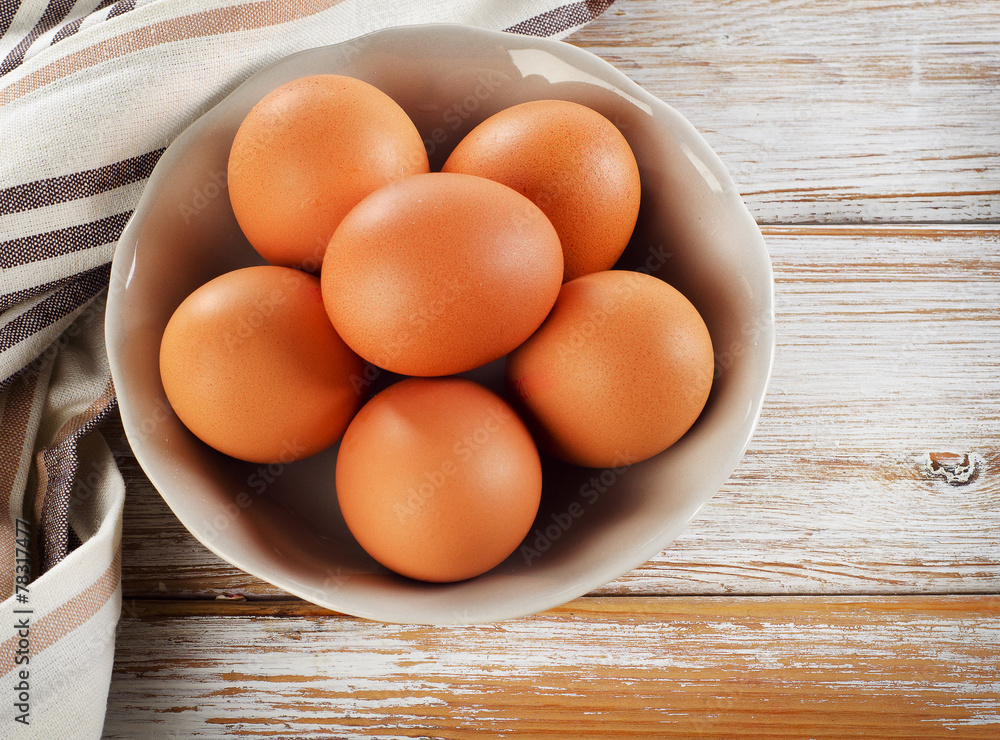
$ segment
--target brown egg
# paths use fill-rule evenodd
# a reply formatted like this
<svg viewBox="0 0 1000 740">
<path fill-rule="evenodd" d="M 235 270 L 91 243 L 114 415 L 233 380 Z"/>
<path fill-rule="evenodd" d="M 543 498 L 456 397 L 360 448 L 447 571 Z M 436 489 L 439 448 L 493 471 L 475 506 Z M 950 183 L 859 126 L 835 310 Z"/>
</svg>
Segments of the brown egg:
<svg viewBox="0 0 1000 740">
<path fill-rule="evenodd" d="M 364 362 L 344 344 L 331 325 L 323 307 L 318 278 L 290 268 L 258 265 L 226 273 L 198 288 L 179 305 L 168 322 L 161 341 L 159 361 L 163 386 L 170 404 L 183 424 L 205 443 L 233 457 L 260 463 L 287 463 L 316 453 L 338 441 L 363 400 L 356 388 L 364 374 Z"/>
<path fill-rule="evenodd" d="M 327 74 L 300 78 L 277 87 L 256 104 L 239 127 L 229 156 L 228 177 L 230 200 L 239 225 L 254 248 L 271 264 L 300 267 L 313 272 L 319 268 L 330 236 L 344 215 L 365 196 L 393 180 L 430 169 L 420 134 L 400 106 L 374 86 L 354 78 Z"/>
<path fill-rule="evenodd" d="M 611 268 L 623 252 L 635 227 L 640 203 L 640 183 L 637 162 L 626 139 L 608 119 L 586 106 L 567 101 L 545 100 L 524 103 L 503 110 L 482 122 L 460 142 L 441 169 L 445 172 L 458 172 L 490 178 L 515 189 L 537 204 L 553 223 L 563 245 L 566 281 L 593 272 Z"/>
<path fill-rule="evenodd" d="M 336 472 L 337 496 L 345 521 L 364 550 L 389 569 L 415 579 L 437 582 L 457 581 L 476 576 L 498 565 L 516 549 L 531 527 L 540 503 L 542 475 L 538 452 L 524 423 L 501 397 L 472 381 L 456 378 L 407 379 L 384 390 L 365 405 L 348 427 L 339 451 Z"/>
<path fill-rule="evenodd" d="M 508 390 L 534 431 L 540 448 L 563 461 L 590 467 L 616 467 L 644 460 L 668 448 L 692 426 L 707 401 L 715 370 L 710 334 L 696 308 L 672 286 L 647 274 L 618 270 L 590 274 L 565 284 L 548 319 L 532 337 L 506 358 L 506 379 Z"/>
<path fill-rule="evenodd" d="M 367 197 L 345 217 L 330 241 L 322 269 L 323 298 L 331 320 L 347 344 L 373 364 L 405 375 L 432 376 L 463 372 L 499 358 L 525 340 L 541 324 L 558 295 L 562 273 L 562 255 L 556 233 L 544 214 L 524 196 L 491 180 L 460 174 L 431 173 L 410 177 L 391 184 Z"/>
</svg>

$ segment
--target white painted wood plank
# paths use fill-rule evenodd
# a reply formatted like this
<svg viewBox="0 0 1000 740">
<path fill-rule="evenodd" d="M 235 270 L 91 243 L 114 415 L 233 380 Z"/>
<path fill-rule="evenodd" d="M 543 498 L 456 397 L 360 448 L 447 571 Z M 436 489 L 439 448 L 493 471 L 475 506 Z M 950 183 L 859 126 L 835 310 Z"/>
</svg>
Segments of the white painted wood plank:
<svg viewBox="0 0 1000 740">
<path fill-rule="evenodd" d="M 734 476 L 673 544 L 651 562 L 596 592 L 602 594 L 800 594 L 996 592 L 1000 579 L 1000 228 L 786 228 L 768 228 L 765 236 L 775 264 L 778 348 L 770 391 L 755 438 Z M 212 596 L 223 591 L 278 597 L 282 592 L 222 563 L 184 531 L 131 460 L 119 430 L 116 443 L 130 485 L 125 517 L 123 566 L 126 592 L 131 595 Z M 979 472 L 968 485 L 950 485 L 928 459 L 931 452 L 946 464 L 958 464 L 967 453 Z"/>
<path fill-rule="evenodd" d="M 489 626 L 436 628 L 377 624 L 293 607 L 213 604 L 189 614 L 192 604 L 134 604 L 138 618 L 124 617 L 119 633 L 104 738 L 306 737 L 453 738 L 525 736 L 533 738 L 676 737 L 996 737 L 1000 722 L 1000 598 L 792 599 L 735 599 L 584 599 L 542 615 Z"/>
<path fill-rule="evenodd" d="M 763 223 L 996 222 L 1000 215 L 1000 4 L 978 0 L 898 3 L 885 0 L 697 0 L 677 3 L 658 0 L 618 0 L 605 17 L 575 34 L 570 40 L 614 64 L 640 85 L 684 114 L 708 139 L 732 173 L 752 212 Z"/>
<path fill-rule="evenodd" d="M 991 592 L 1000 587 L 1000 230 L 971 232 L 956 228 L 877 231 L 771 229 L 768 241 L 775 258 L 778 348 L 769 394 L 752 447 L 729 483 L 669 549 L 600 593 L 906 593 Z M 968 456 L 977 473 L 967 485 L 951 485 L 929 456 L 958 465 Z"/>
</svg>

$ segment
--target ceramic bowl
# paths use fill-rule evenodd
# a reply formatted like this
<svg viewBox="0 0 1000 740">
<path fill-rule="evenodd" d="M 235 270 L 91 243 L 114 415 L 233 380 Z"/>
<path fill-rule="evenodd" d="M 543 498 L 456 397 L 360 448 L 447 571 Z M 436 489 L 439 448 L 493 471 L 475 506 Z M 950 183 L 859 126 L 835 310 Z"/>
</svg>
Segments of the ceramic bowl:
<svg viewBox="0 0 1000 740">
<path fill-rule="evenodd" d="M 764 241 L 725 168 L 701 135 L 677 112 L 593 54 L 562 42 L 457 26 L 435 25 L 392 28 L 340 44 L 297 53 L 252 76 L 178 137 L 163 154 L 116 249 L 107 313 L 106 339 L 125 432 L 142 469 L 183 524 L 203 544 L 226 561 L 297 596 L 336 611 L 382 621 L 431 624 L 491 622 L 531 614 L 569 601 L 621 576 L 659 553 L 728 479 L 747 446 L 759 414 L 773 358 L 773 278 Z M 567 99 L 592 107 L 614 122 L 629 141 L 639 164 L 643 190 L 639 221 L 619 268 L 648 270 L 676 287 L 694 303 L 708 324 L 716 352 L 716 378 L 707 406 L 693 428 L 676 444 L 650 461 L 598 471 L 545 461 L 542 507 L 523 545 L 498 567 L 479 577 L 452 584 L 428 584 L 397 576 L 374 562 L 353 539 L 339 514 L 334 487 L 335 448 L 295 464 L 262 466 L 230 459 L 204 445 L 182 426 L 166 400 L 158 372 L 158 349 L 164 326 L 178 304 L 199 285 L 228 270 L 262 262 L 244 238 L 229 206 L 225 175 L 230 144 L 243 117 L 266 92 L 293 78 L 316 73 L 340 73 L 366 80 L 390 95 L 409 113 L 427 143 L 432 169 L 438 168 L 458 141 L 476 124 L 501 109 L 533 99 Z M 499 362 L 471 374 L 498 388 Z"/>
</svg>

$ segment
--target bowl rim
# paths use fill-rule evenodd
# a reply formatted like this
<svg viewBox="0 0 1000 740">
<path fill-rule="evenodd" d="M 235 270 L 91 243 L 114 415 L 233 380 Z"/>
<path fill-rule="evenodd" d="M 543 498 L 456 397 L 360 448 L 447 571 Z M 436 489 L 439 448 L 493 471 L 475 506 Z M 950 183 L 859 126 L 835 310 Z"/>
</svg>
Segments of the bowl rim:
<svg viewBox="0 0 1000 740">
<path fill-rule="evenodd" d="M 559 39 L 523 35 L 454 23 L 432 23 L 391 26 L 338 42 L 297 51 L 264 66 L 242 80 L 223 97 L 196 118 L 170 142 L 155 165 L 120 236 L 113 256 L 105 325 L 105 338 L 112 378 L 122 375 L 122 365 L 117 354 L 119 315 L 136 263 L 138 244 L 136 237 L 175 161 L 211 121 L 216 112 L 262 76 L 279 67 L 299 59 L 365 44 L 373 36 L 446 33 L 469 34 L 497 42 L 506 51 L 514 40 L 520 48 L 541 49 L 574 66 L 596 64 L 602 74 L 601 80 L 642 102 L 700 145 L 699 153 L 721 184 L 735 195 L 742 210 L 741 217 L 756 229 L 757 258 L 766 269 L 767 289 L 762 292 L 762 312 L 767 323 L 759 352 L 766 352 L 766 368 L 748 411 L 740 447 L 729 450 L 718 485 L 714 484 L 677 528 L 682 531 L 730 477 L 747 450 L 759 422 L 772 373 L 776 350 L 773 267 L 761 231 L 721 159 L 701 133 L 679 111 L 642 88 L 613 65 L 592 52 Z M 417 624 L 468 624 L 497 622 L 539 613 L 584 595 L 644 564 L 670 544 L 677 535 L 666 537 L 661 536 L 633 549 L 633 556 L 591 572 L 569 584 L 538 594 L 527 609 L 522 605 L 497 609 L 488 616 L 437 621 L 397 619 L 380 614 L 378 608 L 363 609 L 326 604 L 319 605 L 350 615 L 383 622 Z M 131 420 L 132 408 L 129 398 L 116 393 L 125 435 L 141 469 L 182 525 L 204 546 L 226 562 L 297 597 L 317 604 L 315 595 L 288 583 L 275 583 L 270 576 L 260 573 L 253 563 L 235 562 L 234 557 L 187 525 L 166 482 L 150 466 L 152 455 L 143 444 L 134 444 L 137 431 Z"/>
</svg>

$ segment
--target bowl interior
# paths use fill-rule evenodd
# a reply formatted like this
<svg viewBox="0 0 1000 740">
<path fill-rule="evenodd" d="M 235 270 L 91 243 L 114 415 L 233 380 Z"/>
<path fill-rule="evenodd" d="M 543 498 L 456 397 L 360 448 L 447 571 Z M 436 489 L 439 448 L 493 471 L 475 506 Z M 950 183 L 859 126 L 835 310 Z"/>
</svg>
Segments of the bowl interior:
<svg viewBox="0 0 1000 740">
<path fill-rule="evenodd" d="M 685 119 L 598 58 L 566 43 L 456 26 L 419 26 L 389 29 L 345 43 L 292 55 L 252 77 L 184 132 L 163 154 L 116 249 L 106 327 L 108 349 L 126 434 L 143 469 L 182 523 L 204 544 L 227 561 L 298 596 L 334 610 L 384 621 L 423 623 L 466 623 L 492 621 L 533 613 L 579 596 L 645 562 L 671 541 L 731 474 L 751 437 L 768 379 L 774 347 L 771 267 L 761 235 L 718 157 Z M 353 540 L 340 516 L 333 484 L 337 448 L 293 464 L 262 466 L 226 458 L 195 439 L 172 412 L 160 383 L 157 360 L 161 334 L 174 309 L 193 289 L 225 271 L 263 262 L 242 236 L 229 204 L 225 175 L 229 148 L 244 114 L 267 92 L 290 79 L 317 73 L 341 73 L 364 79 L 388 93 L 408 112 L 423 136 L 435 170 L 466 132 L 494 112 L 523 101 L 548 98 L 572 100 L 595 108 L 618 126 L 636 153 L 644 189 L 638 225 L 618 268 L 646 270 L 672 284 L 690 298 L 705 318 L 716 350 L 716 378 L 706 410 L 688 434 L 664 453 L 637 465 L 587 470 L 545 459 L 543 503 L 534 526 L 519 550 L 491 572 L 461 583 L 431 585 L 396 576 L 377 564 Z M 467 374 L 498 390 L 503 361 Z"/>
</svg>

